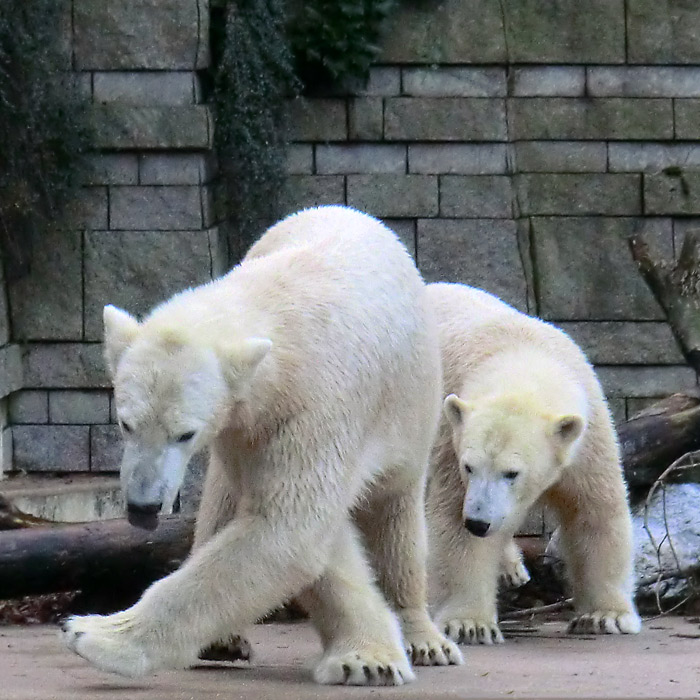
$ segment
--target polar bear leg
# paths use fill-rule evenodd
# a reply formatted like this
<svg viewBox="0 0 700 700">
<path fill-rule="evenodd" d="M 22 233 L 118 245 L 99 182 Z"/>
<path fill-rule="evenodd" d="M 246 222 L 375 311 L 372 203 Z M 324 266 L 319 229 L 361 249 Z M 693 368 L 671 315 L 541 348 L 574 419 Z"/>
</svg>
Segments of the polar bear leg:
<svg viewBox="0 0 700 700">
<path fill-rule="evenodd" d="M 427 551 L 424 494 L 424 484 L 420 481 L 404 493 L 396 492 L 390 485 L 370 500 L 369 505 L 357 514 L 357 521 L 363 532 L 368 550 L 382 590 L 401 620 L 405 646 L 413 663 L 417 665 L 436 665 L 463 664 L 462 656 L 457 646 L 444 637 L 430 618 L 427 611 L 427 588 L 426 565 Z"/>
<path fill-rule="evenodd" d="M 322 638 L 324 653 L 314 672 L 316 682 L 327 684 L 364 685 L 401 685 L 415 679 L 403 648 L 399 626 L 373 582 L 371 571 L 362 551 L 354 527 L 347 524 L 333 542 L 331 559 L 326 570 L 318 580 L 296 598 L 308 611 Z"/>
</svg>

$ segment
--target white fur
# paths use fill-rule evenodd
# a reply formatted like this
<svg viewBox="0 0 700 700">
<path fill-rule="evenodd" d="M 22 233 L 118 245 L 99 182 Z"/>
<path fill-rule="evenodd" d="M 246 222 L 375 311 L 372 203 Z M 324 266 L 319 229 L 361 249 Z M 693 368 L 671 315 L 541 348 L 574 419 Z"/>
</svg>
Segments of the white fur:
<svg viewBox="0 0 700 700">
<path fill-rule="evenodd" d="M 151 586 L 134 607 L 111 616 L 73 617 L 65 627 L 65 640 L 74 651 L 101 668 L 127 675 L 139 675 L 164 667 L 188 666 L 211 643 L 228 639 L 294 595 L 307 606 L 322 636 L 324 654 L 314 674 L 320 683 L 400 684 L 413 678 L 406 650 L 418 663 L 461 663 L 460 651 L 438 632 L 426 613 L 424 484 L 429 454 L 440 412 L 440 364 L 434 324 L 425 299 L 425 288 L 409 256 L 394 234 L 372 217 L 344 207 L 323 207 L 294 214 L 268 230 L 240 265 L 221 279 L 181 293 L 157 308 L 141 323 L 111 306 L 105 309 L 106 357 L 114 376 L 116 407 L 126 437 L 122 478 L 127 500 L 140 506 L 161 502 L 168 511 L 192 453 L 208 445 L 211 456 L 191 557 L 178 571 Z M 373 582 L 372 566 L 392 611 Z"/>
<path fill-rule="evenodd" d="M 577 609 L 571 630 L 600 633 L 637 633 L 641 624 L 633 603 L 632 547 L 631 522 L 614 429 L 599 383 L 580 349 L 564 333 L 550 325 L 520 313 L 489 294 L 462 285 L 436 284 L 428 286 L 428 297 L 436 312 L 443 358 L 445 413 L 432 455 L 427 500 L 431 553 L 429 565 L 432 600 L 437 622 L 454 641 L 491 644 L 504 641 L 497 624 L 496 594 L 499 573 L 516 586 L 530 578 L 512 537 L 536 502 L 549 506 L 560 521 L 562 543 Z M 488 527 L 485 538 L 471 534 L 464 525 Z"/>
</svg>

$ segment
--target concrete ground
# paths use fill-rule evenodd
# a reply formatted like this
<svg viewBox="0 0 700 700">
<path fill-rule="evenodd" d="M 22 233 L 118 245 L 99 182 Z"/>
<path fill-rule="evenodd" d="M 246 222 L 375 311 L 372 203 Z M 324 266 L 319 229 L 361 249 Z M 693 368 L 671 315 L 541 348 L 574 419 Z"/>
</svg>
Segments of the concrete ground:
<svg viewBox="0 0 700 700">
<path fill-rule="evenodd" d="M 563 623 L 551 622 L 511 632 L 505 647 L 465 647 L 467 662 L 463 667 L 417 669 L 417 682 L 401 688 L 345 688 L 316 686 L 311 680 L 310 667 L 320 647 L 309 623 L 258 625 L 251 634 L 256 658 L 252 664 L 208 664 L 191 670 L 160 672 L 146 679 L 130 680 L 97 671 L 61 646 L 54 627 L 0 627 L 0 698 L 11 700 L 232 700 L 303 700 L 380 698 L 462 698 L 554 697 L 559 698 L 700 698 L 700 626 L 697 619 L 665 618 L 648 622 L 642 634 L 635 637 L 565 637 Z"/>
</svg>

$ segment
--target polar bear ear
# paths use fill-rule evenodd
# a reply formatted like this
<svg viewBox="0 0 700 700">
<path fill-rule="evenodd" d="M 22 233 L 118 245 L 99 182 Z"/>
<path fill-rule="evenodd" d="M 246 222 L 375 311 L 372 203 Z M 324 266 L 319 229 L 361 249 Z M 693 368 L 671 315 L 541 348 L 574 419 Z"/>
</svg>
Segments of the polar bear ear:
<svg viewBox="0 0 700 700">
<path fill-rule="evenodd" d="M 563 445 L 568 446 L 572 444 L 579 438 L 583 431 L 584 427 L 584 420 L 582 416 L 575 414 L 570 414 L 556 417 L 553 421 L 552 432 L 560 441 Z"/>
<path fill-rule="evenodd" d="M 259 365 L 269 352 L 273 344 L 271 340 L 266 338 L 250 337 L 240 342 L 227 345 L 219 348 L 218 355 L 224 365 L 224 373 L 228 380 L 236 382 L 251 377 Z"/>
<path fill-rule="evenodd" d="M 134 340 L 139 330 L 139 321 L 125 311 L 111 305 L 106 305 L 103 311 L 104 335 L 104 354 L 110 374 L 114 377 L 119 360 L 123 353 Z"/>
<path fill-rule="evenodd" d="M 472 410 L 472 405 L 462 400 L 455 394 L 450 394 L 444 399 L 443 410 L 447 418 L 453 427 L 461 426 L 468 415 Z"/>
</svg>

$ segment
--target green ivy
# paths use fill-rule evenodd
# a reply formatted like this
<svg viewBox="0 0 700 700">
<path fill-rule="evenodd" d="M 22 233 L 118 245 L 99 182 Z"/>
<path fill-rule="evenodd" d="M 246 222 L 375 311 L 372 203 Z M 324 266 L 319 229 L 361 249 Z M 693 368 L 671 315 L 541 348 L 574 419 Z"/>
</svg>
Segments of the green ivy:
<svg viewBox="0 0 700 700">
<path fill-rule="evenodd" d="M 3 135 L 0 139 L 0 252 L 11 276 L 26 272 L 30 259 L 32 242 L 57 220 L 72 191 L 76 180 L 76 158 L 87 149 L 87 132 L 82 127 L 84 106 L 71 73 L 61 31 L 65 28 L 64 4 L 55 0 L 1 0 L 0 25 L 0 130 Z"/>
</svg>

